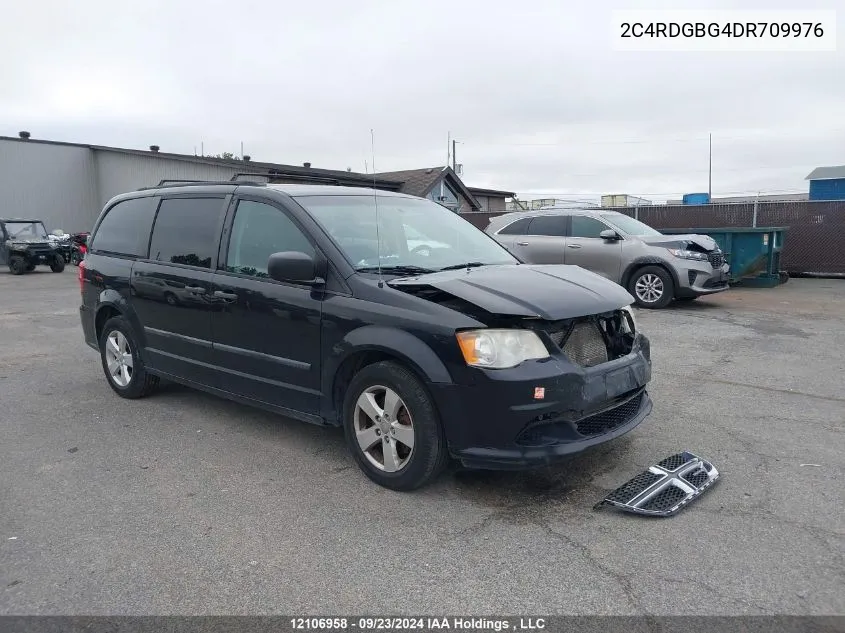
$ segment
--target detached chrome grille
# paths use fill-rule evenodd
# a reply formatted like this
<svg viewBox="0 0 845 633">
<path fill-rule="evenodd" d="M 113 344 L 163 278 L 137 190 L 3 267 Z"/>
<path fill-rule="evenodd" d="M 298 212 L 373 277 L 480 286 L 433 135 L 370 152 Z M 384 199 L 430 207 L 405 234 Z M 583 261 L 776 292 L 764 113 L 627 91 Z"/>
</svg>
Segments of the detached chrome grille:
<svg viewBox="0 0 845 633">
<path fill-rule="evenodd" d="M 572 362 L 584 367 L 589 367 L 609 361 L 607 346 L 605 340 L 596 323 L 592 322 L 582 322 L 574 325 L 565 342 L 563 340 L 567 332 L 557 332 L 550 335 L 555 343 Z"/>
<path fill-rule="evenodd" d="M 723 252 L 712 252 L 707 255 L 711 264 L 712 268 L 718 268 L 722 266 L 725 262 L 725 258 Z"/>
</svg>

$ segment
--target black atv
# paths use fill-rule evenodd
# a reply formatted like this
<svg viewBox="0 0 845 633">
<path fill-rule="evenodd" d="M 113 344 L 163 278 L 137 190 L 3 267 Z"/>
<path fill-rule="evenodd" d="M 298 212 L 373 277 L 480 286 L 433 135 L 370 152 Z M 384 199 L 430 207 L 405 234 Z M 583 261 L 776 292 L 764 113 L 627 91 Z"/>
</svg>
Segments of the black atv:
<svg viewBox="0 0 845 633">
<path fill-rule="evenodd" d="M 0 219 L 0 265 L 7 264 L 12 273 L 17 275 L 34 270 L 36 265 L 48 265 L 53 272 L 61 273 L 64 269 L 65 261 L 60 250 L 49 238 L 46 230 L 42 221 L 29 219 Z"/>
</svg>

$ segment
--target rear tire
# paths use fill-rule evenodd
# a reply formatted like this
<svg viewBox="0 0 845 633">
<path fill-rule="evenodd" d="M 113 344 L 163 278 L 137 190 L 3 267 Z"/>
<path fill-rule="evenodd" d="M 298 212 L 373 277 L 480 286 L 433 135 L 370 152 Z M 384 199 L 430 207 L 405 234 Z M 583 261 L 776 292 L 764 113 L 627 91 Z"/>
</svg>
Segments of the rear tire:
<svg viewBox="0 0 845 633">
<path fill-rule="evenodd" d="M 637 306 L 649 309 L 661 309 L 668 305 L 674 297 L 674 284 L 670 274 L 660 266 L 646 266 L 635 271 L 628 284 L 628 290 L 634 297 Z"/>
<path fill-rule="evenodd" d="M 9 260 L 9 266 L 10 272 L 14 275 L 20 275 L 27 271 L 27 264 L 25 260 L 22 256 L 16 255 L 12 255 Z"/>
<path fill-rule="evenodd" d="M 348 445 L 358 465 L 371 480 L 380 485 L 397 491 L 407 491 L 429 484 L 441 473 L 447 462 L 448 452 L 438 413 L 433 400 L 419 378 L 400 363 L 383 361 L 368 366 L 356 373 L 347 390 L 343 410 L 343 424 Z M 379 416 L 384 415 L 381 422 L 367 413 Z"/>
<path fill-rule="evenodd" d="M 104 325 L 99 342 L 102 366 L 110 387 L 120 396 L 129 399 L 135 399 L 148 395 L 159 383 L 159 378 L 147 373 L 139 352 L 137 341 L 130 325 L 122 316 L 111 317 Z"/>
<path fill-rule="evenodd" d="M 65 267 L 65 263 L 64 259 L 60 254 L 56 254 L 50 264 L 51 271 L 55 273 L 62 273 Z"/>
</svg>

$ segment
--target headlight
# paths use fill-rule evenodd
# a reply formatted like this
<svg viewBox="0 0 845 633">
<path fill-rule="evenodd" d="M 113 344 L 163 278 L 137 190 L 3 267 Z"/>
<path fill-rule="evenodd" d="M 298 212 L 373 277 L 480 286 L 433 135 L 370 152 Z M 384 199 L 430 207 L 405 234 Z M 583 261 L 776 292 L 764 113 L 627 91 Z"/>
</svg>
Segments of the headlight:
<svg viewBox="0 0 845 633">
<path fill-rule="evenodd" d="M 682 249 L 672 249 L 667 250 L 673 255 L 680 258 L 699 261 L 709 261 L 707 254 L 695 251 L 686 250 Z"/>
<path fill-rule="evenodd" d="M 629 329 L 631 333 L 636 333 L 638 330 L 635 318 L 634 313 L 630 305 L 622 308 L 623 313 L 627 316 L 627 324 Z"/>
<path fill-rule="evenodd" d="M 483 329 L 479 330 L 462 331 L 456 334 L 461 351 L 467 364 L 478 367 L 500 369 L 513 367 L 526 360 L 549 358 L 549 353 L 542 341 L 533 331 L 516 329 Z"/>
</svg>

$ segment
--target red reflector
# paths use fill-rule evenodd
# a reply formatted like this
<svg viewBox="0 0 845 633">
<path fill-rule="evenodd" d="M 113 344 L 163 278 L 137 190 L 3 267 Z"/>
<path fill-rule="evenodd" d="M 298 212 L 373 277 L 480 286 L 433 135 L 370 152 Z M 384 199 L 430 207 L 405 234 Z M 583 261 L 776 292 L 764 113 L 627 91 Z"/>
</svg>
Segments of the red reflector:
<svg viewBox="0 0 845 633">
<path fill-rule="evenodd" d="M 84 260 L 79 262 L 78 271 L 78 280 L 81 292 L 82 292 L 84 283 L 84 277 L 85 267 Z"/>
</svg>

